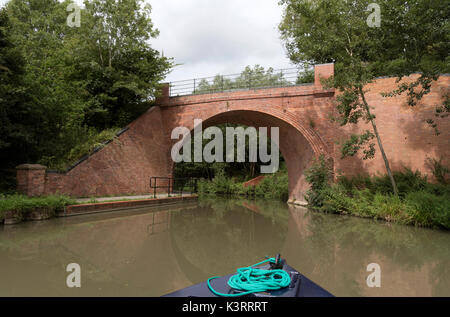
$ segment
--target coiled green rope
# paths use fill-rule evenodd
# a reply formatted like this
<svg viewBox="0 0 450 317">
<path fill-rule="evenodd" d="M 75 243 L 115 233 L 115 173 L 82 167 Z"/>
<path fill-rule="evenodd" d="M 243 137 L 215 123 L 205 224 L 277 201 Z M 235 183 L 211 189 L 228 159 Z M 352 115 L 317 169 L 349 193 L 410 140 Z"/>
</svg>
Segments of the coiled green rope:
<svg viewBox="0 0 450 317">
<path fill-rule="evenodd" d="M 281 269 L 272 269 L 268 270 L 256 268 L 255 267 L 268 262 L 275 263 L 275 258 L 270 258 L 261 262 L 248 267 L 238 268 L 236 274 L 230 277 L 228 284 L 230 287 L 244 292 L 233 294 L 226 294 L 218 292 L 212 288 L 210 281 L 219 277 L 208 278 L 207 283 L 208 287 L 216 296 L 230 297 L 234 297 L 246 295 L 259 292 L 264 292 L 272 290 L 277 290 L 288 286 L 291 282 L 290 275 L 285 271 Z"/>
</svg>

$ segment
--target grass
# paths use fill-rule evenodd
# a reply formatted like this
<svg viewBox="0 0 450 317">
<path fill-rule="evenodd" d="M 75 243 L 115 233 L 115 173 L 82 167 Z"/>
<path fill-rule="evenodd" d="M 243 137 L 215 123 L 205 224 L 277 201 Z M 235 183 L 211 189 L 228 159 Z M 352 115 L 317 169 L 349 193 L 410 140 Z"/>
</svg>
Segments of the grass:
<svg viewBox="0 0 450 317">
<path fill-rule="evenodd" d="M 427 181 L 427 177 L 422 175 L 419 171 L 413 171 L 407 168 L 400 172 L 396 171 L 394 175 L 399 191 L 399 196 L 393 195 L 388 175 L 376 176 L 358 176 L 350 178 L 339 176 L 334 184 L 330 180 L 326 165 L 318 161 L 307 173 L 307 180 L 311 183 L 311 187 L 306 196 L 307 201 L 312 209 L 329 213 L 344 214 L 381 219 L 409 225 L 450 229 L 450 186 L 447 182 L 434 184 Z"/>
<path fill-rule="evenodd" d="M 313 206 L 313 209 L 331 213 L 346 214 L 354 215 L 364 217 L 369 217 L 406 224 L 428 227 L 438 227 L 446 229 L 450 229 L 450 195 L 446 194 L 442 195 L 437 195 L 431 192 L 427 189 L 405 193 L 403 196 L 398 196 L 388 193 L 377 192 L 373 193 L 368 189 L 352 189 L 350 193 L 347 188 L 341 184 L 338 183 L 321 190 L 321 195 L 322 201 L 320 205 Z"/>
<path fill-rule="evenodd" d="M 23 195 L 16 194 L 7 196 L 3 195 L 0 195 L 0 222 L 4 219 L 6 212 L 11 211 L 16 212 L 22 219 L 29 213 L 36 210 L 41 209 L 46 209 L 52 213 L 55 214 L 55 213 L 63 210 L 65 206 L 76 203 L 75 201 L 67 196 L 59 195 L 54 195 L 38 197 L 28 197 Z"/>
<path fill-rule="evenodd" d="M 98 200 L 92 197 L 87 202 L 80 202 L 67 196 L 61 195 L 53 195 L 37 197 L 29 197 L 17 194 L 5 195 L 0 194 L 0 224 L 5 218 L 5 214 L 9 211 L 14 212 L 16 217 L 22 220 L 30 213 L 43 208 L 53 216 L 58 212 L 63 211 L 65 206 L 79 204 L 102 203 L 125 201 L 130 201 L 146 199 L 150 199 L 153 197 L 145 198 L 132 198 L 132 197 L 121 199 L 117 199 L 113 198 L 103 201 Z"/>
</svg>

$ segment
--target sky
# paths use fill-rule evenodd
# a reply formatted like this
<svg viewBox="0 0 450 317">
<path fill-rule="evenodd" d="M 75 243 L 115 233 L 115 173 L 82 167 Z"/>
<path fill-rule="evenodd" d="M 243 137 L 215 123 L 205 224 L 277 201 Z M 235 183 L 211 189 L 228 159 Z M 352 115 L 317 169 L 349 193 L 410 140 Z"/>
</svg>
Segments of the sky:
<svg viewBox="0 0 450 317">
<path fill-rule="evenodd" d="M 166 80 L 170 81 L 211 76 L 218 74 L 231 74 L 241 72 L 246 66 L 258 64 L 266 68 L 271 67 L 275 69 L 292 67 L 287 57 L 277 28 L 281 19 L 282 9 L 278 4 L 278 0 L 153 0 L 148 2 L 153 6 L 152 18 L 156 27 L 160 30 L 160 36 L 151 43 L 154 48 L 164 52 L 165 56 L 174 57 L 176 63 L 183 64 L 178 66 L 168 76 Z"/>
<path fill-rule="evenodd" d="M 174 62 L 178 64 L 166 78 L 165 82 L 213 76 L 217 74 L 230 74 L 239 73 L 248 65 L 253 66 L 258 64 L 266 68 L 270 67 L 277 69 L 294 67 L 287 57 L 277 28 L 282 16 L 282 7 L 278 5 L 278 0 L 146 0 L 152 7 L 151 17 L 155 27 L 160 31 L 159 37 L 150 41 L 151 46 L 161 52 L 166 56 L 174 58 Z M 0 0 L 0 5 L 4 4 L 7 0 Z M 80 5 L 83 0 L 75 0 Z"/>
</svg>

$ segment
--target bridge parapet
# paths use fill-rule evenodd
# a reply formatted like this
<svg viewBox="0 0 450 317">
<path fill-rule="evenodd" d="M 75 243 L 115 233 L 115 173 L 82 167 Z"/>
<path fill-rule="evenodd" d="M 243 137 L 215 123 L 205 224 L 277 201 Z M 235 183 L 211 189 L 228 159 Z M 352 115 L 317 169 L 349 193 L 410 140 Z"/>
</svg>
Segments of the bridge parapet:
<svg viewBox="0 0 450 317">
<path fill-rule="evenodd" d="M 228 98 L 232 95 L 241 96 L 250 95 L 250 99 L 260 96 L 266 97 L 274 92 L 277 96 L 284 94 L 300 93 L 304 95 L 311 94 L 317 94 L 335 92 L 331 89 L 325 89 L 321 83 L 321 79 L 326 79 L 334 74 L 334 63 L 314 65 L 314 82 L 298 84 L 298 76 L 302 73 L 296 69 L 279 70 L 273 73 L 274 82 L 258 81 L 252 83 L 250 78 L 236 84 L 226 77 L 237 75 L 228 75 L 224 76 L 218 75 L 215 77 L 199 79 L 195 79 L 163 84 L 162 92 L 156 103 L 162 106 L 171 105 L 170 99 L 176 98 L 179 101 L 186 99 L 192 100 L 199 99 L 207 99 L 214 95 L 219 99 Z M 228 84 L 223 84 L 224 80 L 228 80 Z M 237 81 L 237 76 L 232 78 Z"/>
<path fill-rule="evenodd" d="M 329 64 L 324 64 L 316 65 L 314 69 L 314 85 L 318 90 L 323 89 L 324 89 L 323 85 L 321 81 L 323 79 L 327 79 L 334 75 L 334 64 L 332 63 L 327 63 Z"/>
<path fill-rule="evenodd" d="M 234 89 L 215 91 L 205 93 L 187 94 L 176 96 L 171 96 L 171 83 L 167 83 L 163 84 L 162 94 L 155 103 L 160 106 L 179 106 L 203 103 L 238 100 L 287 97 L 308 96 L 321 97 L 329 97 L 334 95 L 334 89 L 325 88 L 320 81 L 334 75 L 334 64 L 324 64 L 322 65 L 316 65 L 314 69 L 314 83 L 298 84 L 291 84 L 279 87 L 258 87 Z"/>
<path fill-rule="evenodd" d="M 320 78 L 326 78 L 333 74 L 333 64 L 316 65 L 315 75 L 317 79 L 314 83 L 277 88 L 254 89 L 188 96 L 170 97 L 167 84 L 164 89 L 165 93 L 159 98 L 160 106 L 153 107 L 130 124 L 127 130 L 118 136 L 117 142 L 112 142 L 80 162 L 66 173 L 53 173 L 40 166 L 30 165 L 20 166 L 17 170 L 18 190 L 30 196 L 60 192 L 76 197 L 107 196 L 120 196 L 148 194 L 150 190 L 148 180 L 151 175 L 172 175 L 174 163 L 171 157 L 172 146 L 176 141 L 169 136 L 175 127 L 186 127 L 192 132 L 196 119 L 201 119 L 205 127 L 228 122 L 257 127 L 280 127 L 280 148 L 288 165 L 290 200 L 301 201 L 307 185 L 303 172 L 315 155 L 324 154 L 335 171 L 347 176 L 383 173 L 385 169 L 384 162 L 378 150 L 374 159 L 366 162 L 359 157 L 342 159 L 338 143 L 356 133 L 364 133 L 368 126 L 341 127 L 338 123 L 330 121 L 329 114 L 335 111 L 335 91 L 326 89 L 321 85 Z M 380 93 L 398 88 L 396 78 L 378 78 L 366 86 L 368 102 L 373 108 L 393 170 L 402 170 L 405 165 L 426 175 L 430 174 L 425 162 L 427 158 L 443 158 L 443 164 L 448 166 L 450 155 L 450 122 L 444 118 L 436 118 L 441 134 L 437 137 L 426 123 L 426 119 L 435 117 L 435 105 L 442 104 L 450 86 L 450 75 L 443 75 L 432 85 L 430 93 L 425 96 L 416 107 L 409 107 L 406 94 L 392 98 L 384 98 Z M 417 79 L 417 74 L 404 79 L 410 81 Z"/>
</svg>

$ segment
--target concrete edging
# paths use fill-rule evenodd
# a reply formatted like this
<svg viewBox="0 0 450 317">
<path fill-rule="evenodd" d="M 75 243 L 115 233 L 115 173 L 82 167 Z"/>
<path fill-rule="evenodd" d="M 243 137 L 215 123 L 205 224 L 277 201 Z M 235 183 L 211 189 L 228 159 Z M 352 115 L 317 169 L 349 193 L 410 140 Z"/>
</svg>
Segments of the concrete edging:
<svg viewBox="0 0 450 317">
<path fill-rule="evenodd" d="M 156 198 L 152 199 L 130 200 L 107 202 L 91 203 L 74 205 L 70 205 L 64 208 L 64 211 L 56 215 L 59 217 L 64 217 L 96 213 L 105 212 L 115 211 L 123 209 L 134 209 L 149 206 L 162 205 L 173 204 L 181 202 L 197 200 L 199 196 L 195 195 L 191 195 L 193 196 L 178 197 Z"/>
<path fill-rule="evenodd" d="M 308 202 L 307 202 L 303 200 L 290 200 L 286 203 L 293 205 L 302 206 L 304 207 L 308 206 Z"/>
</svg>

